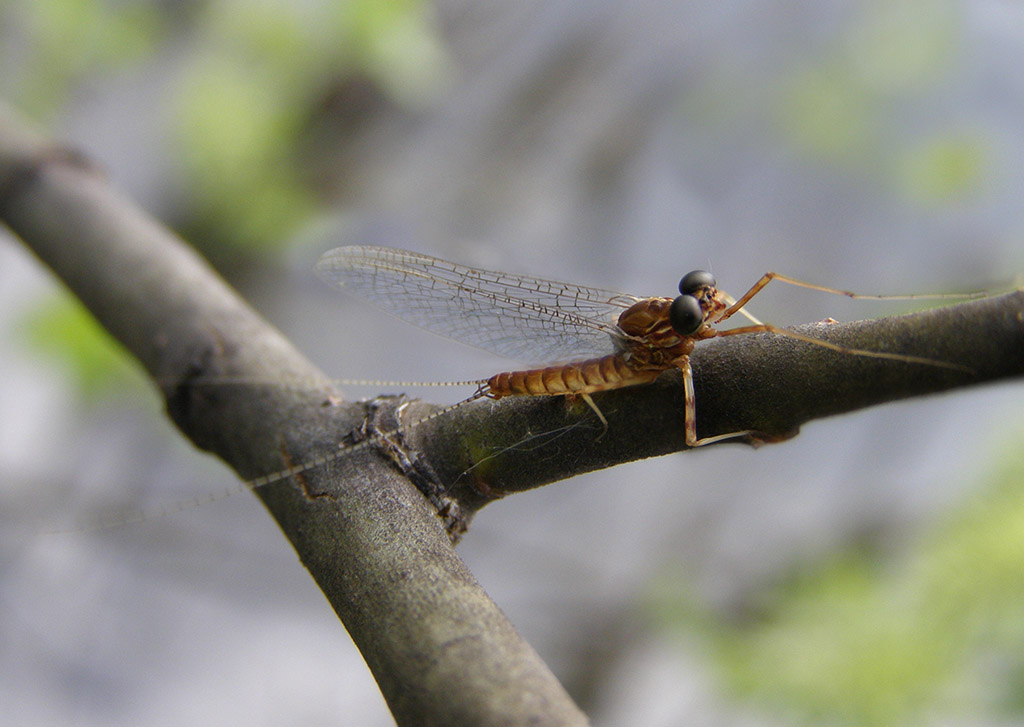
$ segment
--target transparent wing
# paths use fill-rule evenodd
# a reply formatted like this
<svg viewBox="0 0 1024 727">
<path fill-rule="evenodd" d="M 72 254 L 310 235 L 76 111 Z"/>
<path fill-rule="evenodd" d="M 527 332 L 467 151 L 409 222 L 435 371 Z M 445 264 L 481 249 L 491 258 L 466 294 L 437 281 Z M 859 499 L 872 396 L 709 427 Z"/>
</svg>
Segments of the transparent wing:
<svg viewBox="0 0 1024 727">
<path fill-rule="evenodd" d="M 573 358 L 603 355 L 614 350 L 613 338 L 621 335 L 616 323 L 619 314 L 639 299 L 621 293 L 543 279 L 473 268 L 425 255 L 386 247 L 353 246 L 337 248 L 325 253 L 315 266 L 321 278 L 421 328 L 509 357 L 532 362 L 551 362 Z"/>
</svg>

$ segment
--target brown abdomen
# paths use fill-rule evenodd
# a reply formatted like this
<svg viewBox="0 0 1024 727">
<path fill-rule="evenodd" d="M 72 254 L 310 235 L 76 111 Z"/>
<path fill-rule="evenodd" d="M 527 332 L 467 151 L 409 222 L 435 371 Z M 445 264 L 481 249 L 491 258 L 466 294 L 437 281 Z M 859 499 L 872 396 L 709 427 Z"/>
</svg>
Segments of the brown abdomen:
<svg viewBox="0 0 1024 727">
<path fill-rule="evenodd" d="M 619 354 L 612 354 L 604 357 L 538 369 L 499 373 L 488 380 L 488 397 L 496 399 L 507 396 L 530 395 L 566 395 L 591 393 L 651 382 L 661 373 L 657 370 L 636 370 L 627 365 Z"/>
</svg>

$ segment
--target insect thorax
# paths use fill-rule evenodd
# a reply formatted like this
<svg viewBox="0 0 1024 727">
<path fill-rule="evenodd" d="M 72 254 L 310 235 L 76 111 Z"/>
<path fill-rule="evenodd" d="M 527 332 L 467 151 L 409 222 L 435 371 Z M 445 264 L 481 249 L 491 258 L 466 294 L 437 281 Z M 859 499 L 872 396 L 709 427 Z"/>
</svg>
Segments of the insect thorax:
<svg viewBox="0 0 1024 727">
<path fill-rule="evenodd" d="M 648 298 L 637 302 L 619 316 L 618 325 L 627 337 L 619 343 L 630 366 L 639 369 L 665 369 L 671 367 L 680 356 L 688 355 L 693 349 L 694 339 L 680 334 L 674 330 L 669 321 L 669 310 L 673 299 L 665 298 Z"/>
</svg>

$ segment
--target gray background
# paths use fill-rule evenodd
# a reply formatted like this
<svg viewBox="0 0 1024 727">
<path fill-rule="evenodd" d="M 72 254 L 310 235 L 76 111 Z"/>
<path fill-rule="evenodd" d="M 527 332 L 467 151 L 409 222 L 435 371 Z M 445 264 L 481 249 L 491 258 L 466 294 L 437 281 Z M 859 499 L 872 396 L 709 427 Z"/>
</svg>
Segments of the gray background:
<svg viewBox="0 0 1024 727">
<path fill-rule="evenodd" d="M 365 243 L 409 247 L 458 261 L 650 295 L 671 295 L 682 272 L 708 266 L 735 296 L 767 270 L 863 292 L 893 293 L 1004 288 L 1024 266 L 1024 73 L 1024 7 L 1012 2 L 509 2 L 437 2 L 437 27 L 449 55 L 444 87 L 414 114 L 381 114 L 339 153 L 334 210 L 306 228 L 282 265 L 252 276 L 247 296 L 328 372 L 349 378 L 448 380 L 486 377 L 510 363 L 413 329 L 327 289 L 310 272 L 319 252 L 340 244 Z M 60 369 L 42 365 L 17 345 L 12 320 L 56 284 L 16 242 L 0 238 L 0 513 L 0 697 L 4 724 L 391 724 L 390 716 L 356 649 L 255 498 L 243 495 L 165 518 L 94 534 L 37 535 L 38 525 L 75 527 L 122 501 L 149 508 L 233 484 L 227 469 L 178 440 L 151 394 L 91 407 L 79 406 Z M 869 535 L 893 549 L 971 493 L 998 447 L 1020 432 L 1022 392 L 1015 383 L 889 406 L 809 425 L 797 440 L 755 451 L 735 445 L 643 462 L 567 481 L 490 506 L 478 517 L 459 551 L 494 598 L 601 725 L 786 724 L 784 716 L 727 698 L 701 651 L 652 627 L 642 614 L 642 598 L 665 573 L 686 579 L 697 602 L 711 609 L 739 610 L 776 577 Z M 176 163 L 165 140 L 164 94 L 185 47 L 173 47 L 140 70 L 93 79 L 71 99 L 54 130 L 101 160 L 118 186 L 159 216 L 173 204 Z M 845 320 L 908 309 L 909 304 L 858 302 L 772 285 L 751 306 L 760 318 L 784 325 L 832 317 Z M 909 171 L 932 142 L 953 138 L 980 152 L 976 183 L 956 194 L 929 198 Z M 466 392 L 428 389 L 416 393 L 435 401 L 454 401 Z"/>
</svg>

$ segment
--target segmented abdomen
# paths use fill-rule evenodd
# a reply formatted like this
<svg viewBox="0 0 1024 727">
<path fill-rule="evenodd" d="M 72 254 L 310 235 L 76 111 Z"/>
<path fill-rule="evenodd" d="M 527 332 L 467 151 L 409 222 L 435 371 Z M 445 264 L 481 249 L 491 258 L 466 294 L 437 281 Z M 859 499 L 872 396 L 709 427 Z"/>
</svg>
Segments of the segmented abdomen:
<svg viewBox="0 0 1024 727">
<path fill-rule="evenodd" d="M 508 396 L 527 395 L 559 395 L 586 394 L 651 382 L 659 376 L 661 370 L 640 370 L 630 367 L 618 353 L 602 357 L 538 369 L 500 373 L 488 379 L 486 396 L 496 399 Z"/>
</svg>

